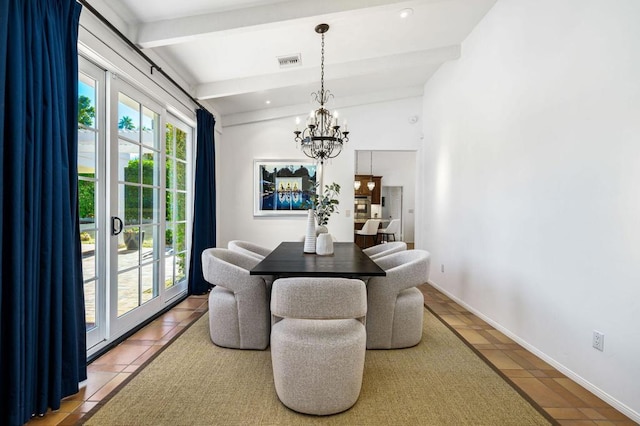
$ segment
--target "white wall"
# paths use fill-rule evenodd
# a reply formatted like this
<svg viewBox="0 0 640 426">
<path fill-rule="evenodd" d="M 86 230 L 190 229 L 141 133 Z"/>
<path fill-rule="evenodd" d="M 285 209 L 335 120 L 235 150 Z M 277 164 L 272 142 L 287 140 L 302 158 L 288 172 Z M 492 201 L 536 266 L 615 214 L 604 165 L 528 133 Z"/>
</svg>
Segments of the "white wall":
<svg viewBox="0 0 640 426">
<path fill-rule="evenodd" d="M 640 188 L 640 3 L 636 0 L 500 0 L 463 44 L 461 59 L 444 65 L 424 88 L 425 145 L 418 172 L 424 180 L 417 193 L 423 213 L 419 219 L 416 244 L 429 250 L 433 257 L 431 278 L 434 284 L 529 347 L 639 422 L 640 416 Z M 596 329 L 605 334 L 604 353 L 591 348 L 592 331 Z"/>
<path fill-rule="evenodd" d="M 277 119 L 224 127 L 222 137 L 216 139 L 218 220 L 218 245 L 224 247 L 231 240 L 237 239 L 248 240 L 267 247 L 276 247 L 280 242 L 297 240 L 304 235 L 306 218 L 253 217 L 253 159 L 308 159 L 297 149 L 293 140 L 295 117 Z M 382 150 L 386 149 L 403 150 L 418 150 L 422 130 L 419 124 L 411 124 L 408 117 L 420 115 L 422 106 L 420 97 L 401 100 L 340 109 L 340 116 L 347 119 L 350 133 L 350 140 L 341 154 L 325 165 L 324 183 L 328 184 L 335 181 L 342 186 L 338 213 L 331 216 L 328 227 L 330 232 L 340 241 L 353 241 L 353 200 L 354 150 Z M 301 117 L 308 114 L 308 108 L 300 112 Z"/>
</svg>

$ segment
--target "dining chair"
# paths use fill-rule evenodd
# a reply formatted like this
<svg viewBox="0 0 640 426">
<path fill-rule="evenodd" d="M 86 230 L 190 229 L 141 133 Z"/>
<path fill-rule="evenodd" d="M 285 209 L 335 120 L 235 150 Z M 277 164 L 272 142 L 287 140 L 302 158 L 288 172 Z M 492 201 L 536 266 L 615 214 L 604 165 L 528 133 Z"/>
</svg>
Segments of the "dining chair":
<svg viewBox="0 0 640 426">
<path fill-rule="evenodd" d="M 400 241 L 395 241 L 384 244 L 379 244 L 362 250 L 370 259 L 375 260 L 380 258 L 397 252 L 407 250 L 407 243 Z"/>
<path fill-rule="evenodd" d="M 367 301 L 368 311 L 366 320 L 367 342 L 367 349 L 391 349 L 415 346 L 421 341 L 423 328 L 424 300 L 423 294 L 415 287 L 427 282 L 429 276 L 430 262 L 430 255 L 428 251 L 414 249 L 402 251 L 379 258 L 375 262 L 386 272 L 386 276 L 369 278 L 367 286 Z"/>
<path fill-rule="evenodd" d="M 233 240 L 228 243 L 228 248 L 233 251 L 241 253 L 254 257 L 260 261 L 264 259 L 272 250 L 262 246 L 260 246 L 251 242 L 239 240 Z M 273 276 L 263 276 L 267 285 L 268 292 L 270 292 L 273 281 Z"/>
<path fill-rule="evenodd" d="M 239 240 L 233 240 L 228 243 L 228 249 L 250 255 L 258 258 L 261 260 L 269 254 L 270 254 L 272 250 L 265 247 L 260 246 L 251 242 Z"/>
<path fill-rule="evenodd" d="M 379 240 L 388 242 L 390 236 L 393 237 L 393 241 L 396 241 L 395 234 L 400 232 L 400 223 L 401 225 L 400 219 L 392 219 L 389 223 L 386 228 L 379 229 L 377 232 L 377 235 L 381 239 Z"/>
<path fill-rule="evenodd" d="M 358 235 L 363 236 L 363 242 L 365 247 L 367 247 L 366 242 L 368 237 L 372 237 L 372 240 L 375 244 L 375 238 L 376 240 L 379 225 L 381 221 L 380 219 L 368 219 L 364 224 L 361 230 L 355 230 L 356 239 Z"/>
<path fill-rule="evenodd" d="M 213 343 L 222 347 L 240 349 L 254 349 L 263 350 L 269 345 L 270 327 L 270 319 L 269 306 L 270 296 L 269 287 L 264 277 L 256 275 L 250 275 L 250 270 L 261 261 L 249 255 L 222 248 L 211 248 L 203 251 L 202 256 L 203 273 L 205 280 L 215 286 L 211 291 L 208 299 L 209 307 L 209 320 L 210 336 Z"/>
<path fill-rule="evenodd" d="M 355 404 L 361 391 L 366 347 L 366 333 L 364 324 L 367 308 L 365 284 L 361 280 L 342 278 L 300 278 L 281 278 L 274 282 L 271 301 L 272 324 L 271 339 L 271 357 L 275 388 L 278 397 L 284 405 L 298 412 L 315 415 L 328 415 L 345 411 Z"/>
</svg>

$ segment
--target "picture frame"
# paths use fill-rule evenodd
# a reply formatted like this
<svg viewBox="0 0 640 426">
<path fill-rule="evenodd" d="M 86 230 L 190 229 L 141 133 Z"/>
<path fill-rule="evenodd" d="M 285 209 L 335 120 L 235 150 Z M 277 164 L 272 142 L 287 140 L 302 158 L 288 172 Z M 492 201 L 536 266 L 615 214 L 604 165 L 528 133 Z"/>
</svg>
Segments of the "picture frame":
<svg viewBox="0 0 640 426">
<path fill-rule="evenodd" d="M 309 202 L 310 198 L 315 192 L 317 180 L 318 165 L 312 161 L 281 159 L 270 160 L 256 159 L 254 163 L 254 216 L 306 216 L 307 211 L 310 207 Z"/>
</svg>

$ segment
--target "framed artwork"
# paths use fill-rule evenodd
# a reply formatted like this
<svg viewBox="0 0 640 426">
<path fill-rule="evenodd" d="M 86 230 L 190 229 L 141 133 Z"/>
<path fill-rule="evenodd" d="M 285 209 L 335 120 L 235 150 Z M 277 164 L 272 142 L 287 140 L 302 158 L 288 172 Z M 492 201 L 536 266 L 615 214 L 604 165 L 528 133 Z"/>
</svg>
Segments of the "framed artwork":
<svg viewBox="0 0 640 426">
<path fill-rule="evenodd" d="M 302 160 L 254 160 L 254 216 L 304 216 L 309 208 L 309 199 L 315 191 L 317 173 L 317 167 L 315 163 Z"/>
</svg>

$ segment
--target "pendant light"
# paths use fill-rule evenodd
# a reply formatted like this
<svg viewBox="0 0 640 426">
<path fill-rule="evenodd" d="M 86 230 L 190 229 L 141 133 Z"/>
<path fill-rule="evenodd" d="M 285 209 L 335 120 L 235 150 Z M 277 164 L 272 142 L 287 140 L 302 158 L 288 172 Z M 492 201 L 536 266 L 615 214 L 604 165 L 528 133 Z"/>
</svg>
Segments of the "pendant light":
<svg viewBox="0 0 640 426">
<path fill-rule="evenodd" d="M 354 180 L 354 190 L 359 190 L 361 186 L 361 181 L 359 180 Z M 358 175 L 358 152 L 354 150 L 356 159 L 355 175 Z"/>
<path fill-rule="evenodd" d="M 375 182 L 373 181 L 372 164 L 372 151 L 370 151 L 370 180 L 367 184 L 368 189 L 372 192 L 375 187 Z"/>
</svg>

